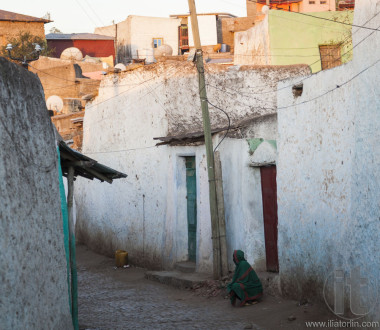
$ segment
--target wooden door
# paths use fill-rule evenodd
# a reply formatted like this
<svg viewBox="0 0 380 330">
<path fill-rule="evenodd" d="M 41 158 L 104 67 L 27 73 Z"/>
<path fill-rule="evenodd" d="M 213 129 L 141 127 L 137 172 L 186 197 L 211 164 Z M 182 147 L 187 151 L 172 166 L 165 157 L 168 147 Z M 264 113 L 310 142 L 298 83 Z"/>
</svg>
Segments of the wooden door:
<svg viewBox="0 0 380 330">
<path fill-rule="evenodd" d="M 261 175 L 262 197 L 263 204 L 264 226 L 266 261 L 267 271 L 275 272 L 279 272 L 278 251 L 277 243 L 278 233 L 277 200 L 276 173 L 276 166 L 260 167 Z"/>
<path fill-rule="evenodd" d="M 186 25 L 183 25 L 179 26 L 179 47 L 180 55 L 187 51 L 189 51 L 189 45 L 188 30 L 188 26 Z"/>
<path fill-rule="evenodd" d="M 196 261 L 196 242 L 197 220 L 197 211 L 196 188 L 196 178 L 195 161 L 195 157 L 185 157 L 186 165 L 186 172 L 187 202 L 187 211 L 188 233 L 188 249 L 189 261 Z"/>
</svg>

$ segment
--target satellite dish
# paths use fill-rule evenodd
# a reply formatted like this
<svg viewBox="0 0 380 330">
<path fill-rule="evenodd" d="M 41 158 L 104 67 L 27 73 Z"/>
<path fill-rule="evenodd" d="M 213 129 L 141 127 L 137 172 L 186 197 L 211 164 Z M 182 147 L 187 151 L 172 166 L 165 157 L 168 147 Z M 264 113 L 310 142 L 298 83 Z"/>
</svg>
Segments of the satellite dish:
<svg viewBox="0 0 380 330">
<path fill-rule="evenodd" d="M 172 56 L 173 52 L 173 50 L 171 46 L 166 44 L 164 44 L 160 46 L 159 47 L 154 49 L 154 56 L 157 57 L 168 56 Z"/>
<path fill-rule="evenodd" d="M 64 60 L 73 60 L 80 61 L 83 59 L 83 55 L 81 51 L 78 48 L 74 47 L 68 47 L 70 48 L 66 48 L 61 54 L 60 58 Z"/>
<path fill-rule="evenodd" d="M 122 71 L 126 71 L 126 66 L 124 64 L 120 63 L 119 63 L 116 65 L 115 66 L 116 69 L 120 69 Z"/>
<path fill-rule="evenodd" d="M 56 95 L 51 95 L 46 101 L 47 108 L 48 110 L 52 110 L 57 112 L 61 112 L 63 108 L 63 101 L 60 97 Z"/>
</svg>

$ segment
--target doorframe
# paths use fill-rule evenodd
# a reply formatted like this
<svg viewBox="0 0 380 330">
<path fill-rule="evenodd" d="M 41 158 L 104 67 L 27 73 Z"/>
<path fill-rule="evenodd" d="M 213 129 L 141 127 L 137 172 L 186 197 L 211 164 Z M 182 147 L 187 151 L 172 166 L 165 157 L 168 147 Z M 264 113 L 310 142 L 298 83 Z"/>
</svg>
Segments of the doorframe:
<svg viewBox="0 0 380 330">
<path fill-rule="evenodd" d="M 173 229 L 173 242 L 176 247 L 176 253 L 175 262 L 189 261 L 188 248 L 188 234 L 187 211 L 187 202 L 186 198 L 187 193 L 186 180 L 186 170 L 185 157 L 195 157 L 196 184 L 197 198 L 197 215 L 196 213 L 197 220 L 196 243 L 196 264 L 198 264 L 199 248 L 199 175 L 199 170 L 198 157 L 195 151 L 191 151 L 187 152 L 177 152 L 175 155 L 176 161 L 176 178 L 175 191 L 176 215 L 175 226 Z"/>
<path fill-rule="evenodd" d="M 277 168 L 276 164 L 268 164 L 266 165 L 258 167 L 260 168 L 260 182 L 261 186 L 262 204 L 263 217 L 264 233 L 264 242 L 266 261 L 266 267 L 267 271 L 274 272 L 279 272 L 279 263 L 278 242 L 278 208 L 277 187 Z M 264 202 L 263 182 L 262 179 L 262 168 L 268 168 L 270 167 L 274 167 L 276 175 L 275 176 L 275 183 L 276 205 L 276 227 L 275 231 L 276 239 L 276 250 L 275 252 L 276 256 L 275 265 L 274 269 L 268 269 L 268 261 L 267 244 L 266 227 L 265 223 Z"/>
</svg>

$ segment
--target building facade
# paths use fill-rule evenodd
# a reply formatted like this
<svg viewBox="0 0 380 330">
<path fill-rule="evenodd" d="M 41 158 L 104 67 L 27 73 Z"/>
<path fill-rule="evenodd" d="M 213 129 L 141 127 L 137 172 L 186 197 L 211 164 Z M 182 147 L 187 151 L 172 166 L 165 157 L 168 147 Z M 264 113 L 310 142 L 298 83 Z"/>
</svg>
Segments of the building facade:
<svg viewBox="0 0 380 330">
<path fill-rule="evenodd" d="M 79 49 L 82 53 L 84 58 L 87 55 L 93 57 L 106 57 L 111 56 L 115 59 L 115 53 L 114 36 L 109 36 L 96 34 L 86 33 L 65 34 L 57 33 L 51 33 L 46 35 L 46 39 L 49 47 L 55 50 L 52 56 L 59 58 L 64 50 L 71 47 L 75 47 Z"/>
<path fill-rule="evenodd" d="M 379 317 L 378 298 L 379 258 L 380 244 L 378 238 L 380 231 L 379 219 L 380 215 L 380 172 L 379 168 L 380 152 L 378 145 L 380 138 L 380 96 L 379 92 L 380 74 L 379 55 L 376 51 L 380 46 L 380 35 L 376 31 L 353 27 L 353 60 L 339 67 L 324 71 L 303 80 L 288 80 L 279 84 L 278 101 L 278 125 L 279 129 L 278 148 L 278 214 L 280 279 L 283 293 L 290 296 L 325 300 L 335 315 L 349 319 L 357 318 L 360 322 L 366 318 L 377 321 Z M 380 18 L 374 14 L 380 11 L 380 1 L 364 0 L 356 4 L 354 24 L 375 29 L 380 25 Z M 302 90 L 302 94 L 294 95 L 292 85 Z M 350 310 L 354 314 L 348 315 L 346 310 Z M 338 282 L 343 284 L 338 288 Z"/>
<path fill-rule="evenodd" d="M 109 164 L 129 173 L 126 183 L 115 182 L 112 191 L 105 185 L 78 180 L 76 191 L 77 219 L 77 238 L 93 249 L 111 256 L 117 248 L 127 250 L 132 263 L 156 269 L 170 269 L 179 261 L 194 260 L 198 272 L 212 273 L 212 247 L 206 157 L 202 134 L 202 122 L 196 70 L 192 64 L 186 62 L 170 63 L 162 62 L 132 71 L 106 77 L 94 102 L 86 106 L 83 152 L 100 161 L 105 158 Z M 242 249 L 257 270 L 266 270 L 265 241 L 260 166 L 273 165 L 276 156 L 275 145 L 277 130 L 275 87 L 279 79 L 309 74 L 307 66 L 252 68 L 237 70 L 210 64 L 206 67 L 210 86 L 208 92 L 209 101 L 229 112 L 231 123 L 229 134 L 218 147 L 222 166 L 227 235 L 228 255 L 232 255 L 233 249 Z M 226 131 L 228 121 L 224 113 L 210 106 L 212 128 L 216 130 L 214 136 L 214 147 L 220 142 Z M 269 85 L 271 92 L 252 98 L 252 86 L 258 86 L 267 91 Z M 245 96 L 241 97 L 233 91 L 236 85 Z M 232 257 L 228 262 L 233 269 Z"/>
<path fill-rule="evenodd" d="M 313 13 L 313 17 L 275 10 L 267 10 L 263 20 L 247 31 L 235 33 L 235 44 L 234 63 L 241 65 L 273 65 L 308 64 L 314 72 L 346 63 L 352 59 L 352 36 L 350 24 L 353 20 L 353 11 L 335 12 L 327 12 Z"/>
<path fill-rule="evenodd" d="M 0 47 L 6 46 L 9 39 L 17 37 L 20 33 L 24 32 L 28 32 L 33 35 L 44 39 L 45 37 L 44 24 L 51 22 L 45 19 L 24 15 L 7 11 L 0 10 Z"/>
<path fill-rule="evenodd" d="M 178 55 L 179 42 L 178 31 L 180 24 L 180 20 L 172 18 L 149 17 L 139 16 L 128 16 L 126 20 L 110 26 L 100 27 L 95 29 L 95 33 L 97 33 L 109 36 L 116 40 L 117 48 L 117 62 L 126 63 L 133 59 L 146 58 L 146 56 L 151 56 L 151 50 L 163 44 L 168 45 L 173 49 L 173 55 Z"/>
</svg>

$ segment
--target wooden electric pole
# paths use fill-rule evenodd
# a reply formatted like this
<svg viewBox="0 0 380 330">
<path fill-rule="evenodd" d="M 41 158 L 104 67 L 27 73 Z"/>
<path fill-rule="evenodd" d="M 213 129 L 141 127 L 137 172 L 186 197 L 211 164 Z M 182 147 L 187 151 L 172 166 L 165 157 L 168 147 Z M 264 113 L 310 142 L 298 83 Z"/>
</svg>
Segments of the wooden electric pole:
<svg viewBox="0 0 380 330">
<path fill-rule="evenodd" d="M 188 0 L 189 6 L 194 43 L 196 49 L 195 56 L 196 65 L 199 77 L 199 89 L 202 112 L 204 133 L 206 151 L 209 186 L 210 211 L 211 215 L 212 238 L 213 252 L 213 275 L 214 279 L 218 279 L 221 275 L 221 265 L 220 250 L 218 214 L 216 190 L 214 158 L 210 121 L 206 88 L 205 81 L 203 57 L 202 53 L 199 30 L 195 4 L 194 0 Z"/>
</svg>

